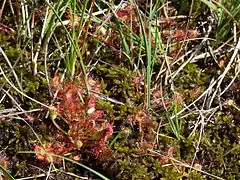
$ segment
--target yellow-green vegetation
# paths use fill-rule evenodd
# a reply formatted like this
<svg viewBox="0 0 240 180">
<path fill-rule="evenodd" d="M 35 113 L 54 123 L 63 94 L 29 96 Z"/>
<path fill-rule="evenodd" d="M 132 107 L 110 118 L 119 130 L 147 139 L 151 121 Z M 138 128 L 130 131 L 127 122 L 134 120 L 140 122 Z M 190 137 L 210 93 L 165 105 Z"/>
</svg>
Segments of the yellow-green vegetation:
<svg viewBox="0 0 240 180">
<path fill-rule="evenodd" d="M 206 0 L 192 1 L 182 0 L 160 1 L 150 0 L 146 1 L 136 0 L 123 1 L 77 0 L 65 0 L 25 1 L 1 0 L 0 5 L 0 179 L 40 178 L 47 179 L 140 179 L 144 180 L 159 179 L 163 180 L 192 179 L 240 179 L 240 58 L 239 54 L 240 44 L 240 16 L 238 0 L 210 1 Z"/>
</svg>

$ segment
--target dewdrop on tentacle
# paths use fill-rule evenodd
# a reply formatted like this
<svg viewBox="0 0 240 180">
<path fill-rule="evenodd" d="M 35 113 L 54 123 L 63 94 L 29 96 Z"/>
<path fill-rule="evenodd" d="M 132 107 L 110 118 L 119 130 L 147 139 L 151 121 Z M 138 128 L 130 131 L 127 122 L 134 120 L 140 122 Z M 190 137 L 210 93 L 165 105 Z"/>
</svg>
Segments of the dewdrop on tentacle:
<svg viewBox="0 0 240 180">
<path fill-rule="evenodd" d="M 91 113 L 95 112 L 95 107 L 90 107 L 92 108 L 89 108 L 87 112 L 89 114 L 93 114 Z"/>
<path fill-rule="evenodd" d="M 57 117 L 57 111 L 55 107 L 54 106 L 50 106 L 49 112 L 49 116 L 52 121 L 56 119 Z"/>
</svg>

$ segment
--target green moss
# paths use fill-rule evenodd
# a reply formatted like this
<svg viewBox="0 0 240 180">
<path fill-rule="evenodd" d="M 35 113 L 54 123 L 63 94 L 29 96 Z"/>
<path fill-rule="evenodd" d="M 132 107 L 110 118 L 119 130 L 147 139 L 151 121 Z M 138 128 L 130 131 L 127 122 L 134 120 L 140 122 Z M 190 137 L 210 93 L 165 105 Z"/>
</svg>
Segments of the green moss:
<svg viewBox="0 0 240 180">
<path fill-rule="evenodd" d="M 143 88 L 139 90 L 134 80 L 140 76 L 131 69 L 132 65 L 128 58 L 117 56 L 119 46 L 113 44 L 120 41 L 114 38 L 112 46 L 103 44 L 98 54 L 94 54 L 97 48 L 102 45 L 99 39 L 90 35 L 95 32 L 93 27 L 93 33 L 89 28 L 89 34 L 85 44 L 86 50 L 90 55 L 83 54 L 84 64 L 94 64 L 95 59 L 99 60 L 91 72 L 94 78 L 100 79 L 103 98 L 98 100 L 97 109 L 103 109 L 106 113 L 106 118 L 114 122 L 113 126 L 115 137 L 110 138 L 110 143 L 113 151 L 113 156 L 109 158 L 114 162 L 110 165 L 114 166 L 114 178 L 121 179 L 208 179 L 211 178 L 191 169 L 184 168 L 169 160 L 149 153 L 148 149 L 154 147 L 163 154 L 170 155 L 177 159 L 190 165 L 196 154 L 195 162 L 202 165 L 202 170 L 226 179 L 240 179 L 239 171 L 240 167 L 239 145 L 240 139 L 239 112 L 231 107 L 225 107 L 214 114 L 211 119 L 205 118 L 203 135 L 199 125 L 192 134 L 192 131 L 198 120 L 198 115 L 192 114 L 180 120 L 181 124 L 180 137 L 177 141 L 168 122 L 165 111 L 158 108 L 154 109 L 152 114 L 147 114 L 148 120 L 141 122 L 137 122 L 135 117 L 136 113 L 144 110 L 144 92 Z M 38 11 L 33 10 L 38 8 L 40 1 L 36 1 L 35 7 L 29 0 L 29 12 L 35 12 L 36 18 L 33 39 L 21 38 L 22 34 L 16 34 L 22 30 L 15 28 L 19 20 L 20 6 L 19 2 L 12 4 L 16 15 L 16 19 L 8 15 L 12 13 L 8 4 L 3 12 L 2 23 L 16 30 L 13 34 L 0 31 L 0 45 L 8 57 L 18 77 L 24 93 L 33 98 L 46 104 L 50 104 L 49 88 L 45 75 L 46 69 L 51 75 L 57 71 L 63 72 L 65 68 L 62 55 L 69 51 L 68 40 L 65 30 L 62 26 L 56 28 L 53 36 L 48 45 L 47 70 L 43 61 L 45 53 L 42 47 L 39 53 L 38 60 L 38 75 L 33 76 L 31 62 L 31 55 L 36 53 L 38 47 L 37 43 L 41 33 L 42 21 L 37 21 Z M 32 164 L 44 169 L 47 164 L 40 164 L 30 155 L 23 155 L 17 154 L 18 151 L 31 150 L 36 140 L 28 126 L 16 120 L 2 119 L 0 123 L 0 148 L 7 157 L 11 165 L 9 169 L 17 176 L 22 177 L 35 175 L 36 171 L 28 173 L 28 164 Z M 174 79 L 174 88 L 181 96 L 177 111 L 181 110 L 183 104 L 189 104 L 205 91 L 212 79 L 216 79 L 225 70 L 218 67 L 215 61 L 211 57 L 203 61 L 187 64 Z M 49 120 L 44 119 L 45 111 L 32 114 L 37 120 L 33 122 L 33 126 L 43 143 L 56 141 L 56 130 Z M 209 16 L 209 9 L 201 1 L 194 2 L 189 28 L 196 27 L 199 18 L 204 22 Z M 26 110 L 40 107 L 21 95 L 6 83 L 3 88 L 9 92 L 22 108 Z M 169 17 L 184 14 L 189 15 L 191 1 L 184 0 L 182 1 L 170 1 L 177 10 L 168 10 Z M 240 98 L 239 89 L 237 84 L 235 88 L 230 88 L 221 98 L 222 102 L 230 98 L 239 105 Z M 233 32 L 228 28 L 224 28 L 226 20 L 230 21 L 228 16 L 221 21 L 217 34 L 222 40 Z M 178 29 L 184 28 L 187 21 L 178 18 L 171 23 L 161 24 L 161 30 L 167 30 L 171 25 Z M 19 88 L 8 64 L 3 60 L 0 64 L 8 78 Z M 82 154 L 81 161 L 89 165 L 96 165 L 100 167 L 110 162 L 105 162 L 98 164 L 87 154 Z M 224 90 L 235 75 L 234 70 L 230 70 L 224 79 L 220 88 Z M 12 100 L 7 96 L 0 106 L 0 110 L 14 106 Z M 66 171 L 82 174 L 82 170 L 69 163 L 66 167 Z M 153 79 L 157 76 L 163 63 L 159 59 L 154 68 Z M 157 145 L 153 143 L 155 139 L 157 126 L 160 121 L 165 126 L 160 127 Z M 163 91 L 172 102 L 170 88 L 168 84 Z M 132 52 L 133 59 L 139 56 L 137 45 Z M 226 52 L 223 59 L 230 59 L 233 52 Z M 166 107 L 171 114 L 174 108 L 171 103 Z M 195 149 L 201 135 L 199 150 L 197 154 Z M 4 77 L 0 77 L 0 85 L 5 83 Z M 97 133 L 92 135 L 92 141 L 96 141 Z M 76 61 L 76 69 L 80 71 L 80 64 Z M 194 45 L 194 41 L 188 41 L 189 47 Z M 220 102 L 216 99 L 213 104 L 217 106 Z M 170 66 L 173 71 L 180 67 Z M 79 151 L 75 151 L 72 155 L 79 155 Z M 175 149 L 172 153 L 167 150 L 171 148 Z M 210 42 L 210 44 L 218 46 L 220 44 Z M 63 126 L 67 131 L 67 126 L 62 122 Z M 104 95 L 111 99 L 104 100 Z M 235 12 L 234 5 L 230 11 Z M 239 83 L 240 77 L 235 79 Z M 201 104 L 202 100 L 195 104 Z M 139 131 L 142 124 L 142 132 Z M 0 97 L 5 93 L 1 92 Z"/>
<path fill-rule="evenodd" d="M 190 89 L 195 88 L 199 86 L 202 86 L 207 79 L 207 78 L 204 73 L 202 73 L 200 68 L 195 64 L 189 63 L 184 68 L 182 72 L 180 72 L 179 77 L 180 78 L 176 78 L 176 82 L 179 86 L 180 84 L 183 85 L 178 87 L 182 87 L 184 89 Z"/>
<path fill-rule="evenodd" d="M 26 161 L 21 161 L 23 162 L 17 162 L 16 164 L 16 168 L 17 170 L 15 174 L 16 177 L 25 177 L 29 174 L 28 173 L 27 171 L 26 173 L 27 165 Z"/>
<path fill-rule="evenodd" d="M 190 103 L 198 97 L 207 87 L 209 83 L 210 78 L 212 75 L 212 74 L 205 72 L 197 65 L 192 63 L 190 63 L 186 65 L 183 70 L 179 72 L 178 76 L 175 78 L 174 82 L 177 90 L 182 96 L 182 97 L 186 104 L 188 104 Z"/>
<path fill-rule="evenodd" d="M 16 154 L 18 151 L 23 150 L 28 150 L 30 147 L 29 141 L 31 136 L 29 135 L 31 134 L 29 128 L 25 125 L 21 125 L 18 123 L 14 123 L 10 121 L 4 120 L 3 122 L 1 119 L 0 124 L 0 145 L 1 149 L 7 148 L 5 150 L 7 154 Z"/>
<path fill-rule="evenodd" d="M 117 175 L 117 179 L 155 179 L 170 179 L 172 180 L 184 178 L 197 179 L 201 179 L 201 175 L 199 172 L 195 171 L 189 171 L 183 167 L 174 165 L 173 161 L 173 165 L 163 165 L 167 162 L 165 162 L 159 157 L 155 156 L 151 156 L 148 151 L 143 151 L 143 149 L 135 147 L 134 148 L 132 144 L 132 147 L 122 146 L 123 144 L 116 143 L 115 147 L 117 152 L 116 156 L 117 158 L 117 166 L 119 167 L 119 171 Z"/>
<path fill-rule="evenodd" d="M 11 120 L 11 121 L 4 119 L 6 120 L 0 120 L 0 148 L 2 151 L 2 153 L 6 154 L 8 165 L 8 170 L 16 177 L 21 177 L 28 176 L 32 172 L 28 172 L 26 164 L 27 159 L 33 159 L 32 155 L 28 154 L 22 155 L 23 154 L 18 154 L 19 151 L 31 151 L 33 146 L 36 141 L 34 136 L 29 128 L 29 127 L 24 124 L 23 124 L 17 120 Z"/>
<path fill-rule="evenodd" d="M 141 109 L 143 104 L 143 97 L 138 91 L 135 84 L 134 85 L 134 80 L 137 76 L 136 72 L 130 70 L 124 67 L 110 67 L 103 65 L 99 65 L 94 68 L 92 72 L 95 76 L 96 77 L 101 77 L 101 86 L 103 89 L 104 95 L 117 101 L 117 103 L 111 102 L 107 100 L 99 100 L 98 105 L 98 107 L 104 109 L 107 113 L 112 119 L 113 120 L 122 120 L 126 119 L 129 114 L 133 114 L 137 109 Z"/>
<path fill-rule="evenodd" d="M 239 179 L 239 173 L 238 173 L 240 165 L 239 160 L 240 157 L 238 152 L 239 150 L 239 144 L 240 130 L 239 126 L 236 126 L 232 120 L 235 116 L 229 116 L 229 112 L 222 112 L 224 111 L 217 113 L 217 116 L 214 121 L 210 122 L 204 126 L 204 133 L 202 134 L 201 143 L 199 147 L 200 148 L 198 152 L 196 157 L 196 161 L 200 162 L 203 166 L 203 170 L 217 176 L 228 179 Z M 193 156 L 196 151 L 195 146 L 199 138 L 199 129 L 197 129 L 195 133 L 190 137 L 184 140 L 181 144 L 181 158 L 190 160 Z M 187 135 L 186 131 L 184 135 Z"/>
</svg>

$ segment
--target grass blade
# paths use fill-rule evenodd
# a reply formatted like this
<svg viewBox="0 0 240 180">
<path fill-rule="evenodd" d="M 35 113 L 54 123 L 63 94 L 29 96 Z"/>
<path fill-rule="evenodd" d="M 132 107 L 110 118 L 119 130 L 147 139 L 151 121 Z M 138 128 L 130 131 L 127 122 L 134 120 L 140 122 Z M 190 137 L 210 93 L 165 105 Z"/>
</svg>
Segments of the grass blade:
<svg viewBox="0 0 240 180">
<path fill-rule="evenodd" d="M 66 157 L 58 155 L 51 153 L 46 152 L 42 153 L 43 152 L 37 152 L 38 153 L 41 154 L 46 154 L 51 156 L 60 158 L 75 164 L 87 170 L 88 170 L 98 176 L 104 180 L 109 180 L 109 179 L 100 173 L 83 164 L 78 162 Z M 37 153 L 35 152 L 33 151 L 20 151 L 17 153 L 22 154 L 35 154 Z"/>
<path fill-rule="evenodd" d="M 6 174 L 9 179 L 14 180 L 15 178 L 3 167 L 0 163 L 0 169 L 4 172 L 2 173 Z M 1 173 L 0 175 L 0 180 L 1 178 Z"/>
</svg>

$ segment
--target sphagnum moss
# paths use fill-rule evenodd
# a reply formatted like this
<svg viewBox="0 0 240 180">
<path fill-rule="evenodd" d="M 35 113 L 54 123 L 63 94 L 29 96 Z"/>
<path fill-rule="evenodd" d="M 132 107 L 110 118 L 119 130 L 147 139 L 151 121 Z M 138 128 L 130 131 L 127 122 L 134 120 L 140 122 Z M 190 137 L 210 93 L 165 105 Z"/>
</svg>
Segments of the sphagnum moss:
<svg viewBox="0 0 240 180">
<path fill-rule="evenodd" d="M 120 6 L 120 11 L 116 12 L 120 22 L 126 25 L 118 24 L 118 27 L 129 27 L 123 30 L 121 43 L 118 29 L 110 28 L 109 24 L 115 27 L 113 18 L 103 15 L 92 17 L 90 24 L 92 28 L 87 35 L 85 41 L 87 51 L 84 55 L 85 64 L 93 62 L 97 64 L 90 73 L 101 83 L 102 93 L 98 94 L 101 99 L 97 102 L 96 108 L 104 111 L 107 118 L 114 122 L 113 129 L 113 135 L 105 143 L 111 145 L 112 156 L 106 161 L 96 161 L 92 156 L 91 147 L 82 155 L 77 149 L 71 152 L 72 157 L 95 167 L 105 167 L 98 169 L 111 177 L 119 179 L 209 179 L 210 177 L 195 170 L 179 166 L 168 158 L 171 157 L 225 179 L 239 179 L 239 139 L 240 135 L 239 122 L 239 112 L 232 106 L 227 106 L 223 103 L 230 100 L 238 106 L 240 100 L 239 91 L 239 77 L 220 98 L 216 98 L 211 108 L 207 110 L 204 98 L 194 104 L 197 110 L 190 109 L 192 114 L 179 119 L 181 124 L 180 133 L 181 137 L 177 139 L 170 128 L 163 105 L 152 106 L 151 113 L 144 111 L 145 100 L 143 67 L 147 64 L 144 50 L 140 41 L 139 26 L 133 4 L 125 4 L 130 12 L 125 12 Z M 184 56 L 193 46 L 197 47 L 211 26 L 211 34 L 204 39 L 208 41 L 198 53 L 214 52 L 211 56 L 197 60 L 186 65 L 173 80 L 173 86 L 169 85 L 166 77 L 161 96 L 156 99 L 157 104 L 166 97 L 171 102 L 165 104 L 172 114 L 172 90 L 176 91 L 180 96 L 181 101 L 178 112 L 197 98 L 207 89 L 212 80 L 217 79 L 225 69 L 232 55 L 227 45 L 217 50 L 219 54 L 215 54 L 217 48 L 229 38 L 228 44 L 234 44 L 227 35 L 236 33 L 234 25 L 225 28 L 223 22 L 232 22 L 231 17 L 225 16 L 226 12 L 222 7 L 215 4 L 204 4 L 205 1 L 192 3 L 184 1 L 180 2 L 171 1 L 167 7 L 163 6 L 159 9 L 160 17 L 158 24 L 163 41 L 163 48 L 153 70 L 153 80 L 163 68 L 170 68 L 168 72 L 177 70 L 189 57 L 175 63 L 178 47 L 182 47 L 185 35 L 188 41 L 186 48 L 182 48 L 179 54 Z M 65 67 L 63 62 L 69 47 L 68 41 L 65 30 L 72 30 L 70 24 L 66 29 L 61 26 L 56 27 L 48 46 L 48 54 L 40 48 L 37 62 L 38 72 L 37 76 L 33 76 L 31 61 L 33 56 L 38 50 L 38 41 L 40 37 L 46 6 L 37 1 L 34 5 L 30 3 L 23 6 L 18 2 L 7 4 L 3 11 L 0 28 L 0 44 L 13 66 L 24 92 L 31 97 L 46 104 L 50 104 L 52 100 L 50 94 L 45 72 L 48 71 L 52 78 L 56 71 L 64 72 Z M 10 170 L 15 177 L 35 176 L 38 172 L 33 168 L 29 168 L 31 164 L 48 172 L 48 165 L 38 161 L 32 155 L 22 156 L 16 152 L 31 150 L 37 139 L 25 124 L 11 117 L 0 120 L 0 146 L 5 159 L 0 162 L 8 163 L 7 170 Z M 21 117 L 29 121 L 43 143 L 63 140 L 64 136 L 56 136 L 57 129 L 49 119 L 45 119 L 46 108 L 39 112 L 33 113 L 31 118 L 21 115 Z M 26 110 L 40 107 L 36 104 L 26 99 L 19 94 L 7 84 L 3 77 L 0 77 L 1 89 L 1 109 L 19 106 Z M 67 162 L 65 170 L 78 175 L 88 175 L 89 178 L 95 176 Z M 4 59 L 0 58 L 0 65 L 9 79 L 16 85 L 16 79 Z M 94 28 L 103 25 L 110 38 L 105 41 L 105 37 L 94 37 Z M 236 73 L 234 66 L 226 75 L 220 89 L 225 89 Z M 238 6 L 236 1 L 221 4 L 226 7 L 231 6 L 229 10 L 238 23 L 238 16 L 235 12 Z M 94 12 L 104 8 L 115 7 L 100 1 L 95 1 L 99 6 L 94 6 Z M 130 58 L 123 54 L 128 52 L 125 42 L 131 43 L 132 53 Z M 61 120 L 57 121 L 65 131 L 69 130 L 68 124 Z M 163 157 L 152 154 L 147 150 L 153 149 L 162 153 Z M 220 18 L 218 22 L 208 12 L 216 13 Z M 18 104 L 18 106 L 8 95 L 2 100 L 7 90 Z M 76 58 L 76 75 L 80 70 L 80 64 Z M 148 13 L 150 6 L 141 6 L 140 9 Z M 205 122 L 198 122 L 200 109 Z M 216 112 L 210 116 L 206 113 L 216 108 Z M 215 38 L 216 33 L 219 38 L 216 44 L 211 38 Z M 23 19 L 27 13 L 26 8 L 29 8 L 28 19 Z M 27 25 L 30 21 L 34 24 L 34 29 Z M 83 146 L 80 141 L 75 142 L 79 148 Z M 181 15 L 187 15 L 192 10 L 190 19 Z M 163 55 L 169 57 L 169 62 L 164 61 Z M 135 34 L 131 38 L 131 25 Z M 160 73 L 160 78 L 164 79 L 166 74 Z M 126 14 L 134 16 L 125 20 Z M 79 3 L 75 11 L 82 9 Z M 155 139 L 157 133 L 157 143 L 153 143 Z M 186 30 L 187 21 L 190 29 Z M 164 63 L 168 63 L 169 67 L 165 67 Z M 138 66 L 137 72 L 132 70 Z M 52 7 L 57 7 L 54 1 Z M 67 13 L 62 18 L 68 18 Z M 159 121 L 159 131 L 156 130 Z M 165 18 L 164 14 L 168 14 L 168 18 Z M 198 36 L 199 40 L 192 40 Z M 201 135 L 201 128 L 205 128 Z M 62 167 L 56 165 L 55 167 L 61 169 Z M 81 40 L 78 45 L 81 49 Z M 90 107 L 89 114 L 93 111 Z M 66 77 L 65 82 L 70 81 Z M 93 144 L 96 139 L 92 138 Z M 113 170 L 110 174 L 108 169 Z M 211 6 L 216 8 L 210 10 Z M 89 3 L 87 7 L 92 7 Z M 214 28 L 218 24 L 219 28 Z M 29 36 L 29 32 L 34 34 Z M 191 42 L 188 37 L 192 37 Z M 97 48 L 99 52 L 95 54 Z M 64 148 L 72 149 L 68 146 Z M 86 20 L 90 20 L 88 16 Z"/>
</svg>

